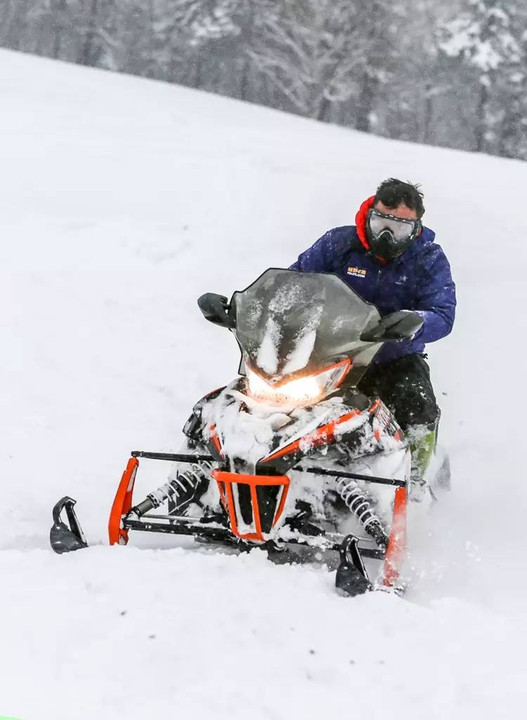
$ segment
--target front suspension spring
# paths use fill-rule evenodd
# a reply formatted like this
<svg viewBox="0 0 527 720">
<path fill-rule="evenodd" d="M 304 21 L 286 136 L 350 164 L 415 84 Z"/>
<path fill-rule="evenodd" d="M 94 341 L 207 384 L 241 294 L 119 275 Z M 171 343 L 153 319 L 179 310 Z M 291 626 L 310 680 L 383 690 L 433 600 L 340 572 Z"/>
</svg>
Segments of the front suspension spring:
<svg viewBox="0 0 527 720">
<path fill-rule="evenodd" d="M 375 539 L 378 545 L 383 548 L 386 548 L 388 544 L 388 536 L 380 519 L 375 512 L 373 506 L 373 501 L 366 491 L 362 490 L 355 480 L 346 478 L 339 478 L 337 482 L 337 491 L 340 496 L 348 508 L 357 518 L 366 532 Z"/>
<path fill-rule="evenodd" d="M 156 490 L 148 494 L 146 498 L 140 503 L 131 509 L 130 513 L 138 517 L 140 517 L 151 510 L 158 508 L 161 504 L 167 500 L 172 500 L 178 513 L 182 513 L 192 501 L 200 483 L 209 480 L 210 473 L 213 467 L 212 463 L 204 461 L 200 464 L 192 464 L 189 469 L 184 472 L 178 472 L 176 476 Z M 170 514 L 174 514 L 171 510 Z"/>
<path fill-rule="evenodd" d="M 154 509 L 158 507 L 169 498 L 177 505 L 182 502 L 186 504 L 190 503 L 199 484 L 203 481 L 208 479 L 213 466 L 211 462 L 204 462 L 199 465 L 195 464 L 191 465 L 189 469 L 183 472 L 178 472 L 176 476 L 147 496 L 152 501 Z"/>
</svg>

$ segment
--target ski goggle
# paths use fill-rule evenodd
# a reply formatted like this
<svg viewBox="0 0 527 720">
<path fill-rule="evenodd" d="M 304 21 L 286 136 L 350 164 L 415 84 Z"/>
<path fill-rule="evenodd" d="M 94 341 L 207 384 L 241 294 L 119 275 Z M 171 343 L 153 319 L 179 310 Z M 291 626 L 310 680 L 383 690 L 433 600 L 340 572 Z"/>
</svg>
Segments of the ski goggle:
<svg viewBox="0 0 527 720">
<path fill-rule="evenodd" d="M 413 239 L 418 233 L 420 228 L 420 224 L 419 220 L 407 219 L 401 218 L 372 209 L 370 210 L 368 218 L 369 228 L 373 236 L 378 236 L 385 230 L 390 230 L 396 242 L 404 242 Z"/>
</svg>

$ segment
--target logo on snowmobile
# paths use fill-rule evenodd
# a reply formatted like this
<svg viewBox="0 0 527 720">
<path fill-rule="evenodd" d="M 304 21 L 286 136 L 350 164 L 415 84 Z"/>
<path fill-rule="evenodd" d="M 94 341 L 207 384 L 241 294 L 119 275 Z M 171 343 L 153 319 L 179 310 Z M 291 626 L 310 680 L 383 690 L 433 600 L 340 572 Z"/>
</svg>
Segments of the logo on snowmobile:
<svg viewBox="0 0 527 720">
<path fill-rule="evenodd" d="M 350 275 L 358 277 L 365 277 L 367 273 L 367 270 L 361 268 L 350 266 L 349 268 L 348 266 L 347 274 Z"/>
</svg>

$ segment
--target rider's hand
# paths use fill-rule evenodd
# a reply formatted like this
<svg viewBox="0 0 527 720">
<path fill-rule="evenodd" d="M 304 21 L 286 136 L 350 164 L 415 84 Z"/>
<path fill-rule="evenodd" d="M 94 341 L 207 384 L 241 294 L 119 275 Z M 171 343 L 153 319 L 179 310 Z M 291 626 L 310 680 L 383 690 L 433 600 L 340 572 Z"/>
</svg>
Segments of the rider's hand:
<svg viewBox="0 0 527 720">
<path fill-rule="evenodd" d="M 416 312 L 409 310 L 400 310 L 383 317 L 381 322 L 384 327 L 384 339 L 400 341 L 413 339 L 421 330 L 423 325 L 423 319 Z"/>
</svg>

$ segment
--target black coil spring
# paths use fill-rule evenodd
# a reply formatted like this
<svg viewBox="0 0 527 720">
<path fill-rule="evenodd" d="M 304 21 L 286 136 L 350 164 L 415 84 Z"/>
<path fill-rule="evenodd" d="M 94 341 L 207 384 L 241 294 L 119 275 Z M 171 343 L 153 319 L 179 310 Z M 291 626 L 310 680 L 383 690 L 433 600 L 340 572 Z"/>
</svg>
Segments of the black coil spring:
<svg viewBox="0 0 527 720">
<path fill-rule="evenodd" d="M 374 511 L 372 500 L 366 492 L 360 488 L 356 481 L 346 478 L 339 478 L 337 482 L 337 491 L 340 496 L 348 508 L 355 516 L 359 521 L 366 532 L 375 539 L 379 546 L 386 548 L 388 544 L 388 537 L 381 521 Z"/>
</svg>

